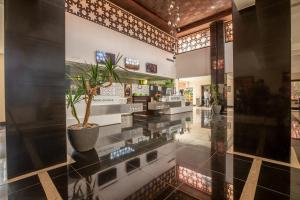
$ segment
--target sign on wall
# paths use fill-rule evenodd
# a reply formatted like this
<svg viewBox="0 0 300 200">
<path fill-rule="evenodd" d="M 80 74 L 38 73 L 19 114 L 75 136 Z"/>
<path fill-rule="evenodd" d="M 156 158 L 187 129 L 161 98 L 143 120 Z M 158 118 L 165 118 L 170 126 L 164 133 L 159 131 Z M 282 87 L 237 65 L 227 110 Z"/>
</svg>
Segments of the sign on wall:
<svg viewBox="0 0 300 200">
<path fill-rule="evenodd" d="M 157 65 L 155 64 L 150 63 L 146 63 L 146 72 L 151 73 L 157 73 Z"/>
<path fill-rule="evenodd" d="M 125 68 L 133 70 L 139 70 L 140 66 L 139 60 L 130 58 L 125 58 Z"/>
</svg>

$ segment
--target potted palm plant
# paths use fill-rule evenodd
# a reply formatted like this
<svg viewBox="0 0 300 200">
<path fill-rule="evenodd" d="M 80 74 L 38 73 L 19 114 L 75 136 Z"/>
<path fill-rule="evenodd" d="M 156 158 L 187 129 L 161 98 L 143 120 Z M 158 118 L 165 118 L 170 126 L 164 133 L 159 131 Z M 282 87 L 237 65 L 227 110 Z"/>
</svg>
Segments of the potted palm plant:
<svg viewBox="0 0 300 200">
<path fill-rule="evenodd" d="M 222 107 L 222 99 L 220 94 L 218 90 L 219 90 L 218 85 L 214 84 L 212 84 L 211 87 L 211 99 L 212 109 L 213 113 L 218 114 L 220 114 Z"/>
<path fill-rule="evenodd" d="M 93 149 L 96 143 L 97 139 L 99 135 L 99 128 L 98 124 L 93 123 L 89 123 L 89 119 L 91 112 L 91 108 L 92 102 L 96 94 L 98 89 L 111 86 L 113 82 L 120 82 L 119 76 L 116 69 L 121 68 L 118 64 L 121 59 L 123 57 L 119 55 L 116 58 L 116 62 L 114 62 L 109 58 L 105 60 L 104 67 L 101 68 L 98 64 L 94 65 L 92 64 L 86 69 L 80 69 L 80 73 L 73 77 L 69 75 L 68 76 L 75 86 L 75 89 L 71 89 L 67 91 L 66 100 L 67 98 L 67 108 L 70 108 L 72 116 L 76 119 L 77 123 L 68 127 L 67 129 L 69 140 L 71 144 L 76 151 L 83 152 Z M 84 117 L 82 123 L 78 116 L 76 108 L 76 104 L 83 101 L 86 104 Z"/>
</svg>

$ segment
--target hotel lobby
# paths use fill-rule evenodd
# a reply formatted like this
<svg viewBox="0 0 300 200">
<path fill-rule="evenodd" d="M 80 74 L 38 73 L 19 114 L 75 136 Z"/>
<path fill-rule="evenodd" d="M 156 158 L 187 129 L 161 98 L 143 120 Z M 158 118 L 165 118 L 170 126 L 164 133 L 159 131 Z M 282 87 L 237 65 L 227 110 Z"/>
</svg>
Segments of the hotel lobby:
<svg viewBox="0 0 300 200">
<path fill-rule="evenodd" d="M 300 0 L 25 0 L 0 0 L 0 199 L 7 200 L 193 200 L 300 200 Z"/>
</svg>

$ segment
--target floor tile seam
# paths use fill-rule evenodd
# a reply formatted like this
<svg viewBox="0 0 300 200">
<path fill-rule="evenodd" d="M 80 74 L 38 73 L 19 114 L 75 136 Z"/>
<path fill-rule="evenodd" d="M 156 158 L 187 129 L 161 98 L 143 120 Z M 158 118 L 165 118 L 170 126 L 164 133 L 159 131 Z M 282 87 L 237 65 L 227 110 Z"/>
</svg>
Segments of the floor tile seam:
<svg viewBox="0 0 300 200">
<path fill-rule="evenodd" d="M 162 200 L 166 200 L 180 188 L 184 183 L 182 183 L 174 189 L 171 193 L 168 193 L 170 194 L 166 196 L 168 197 L 166 197 Z"/>
<path fill-rule="evenodd" d="M 141 168 L 136 168 L 136 170 L 139 170 L 153 178 L 152 180 L 158 178 L 156 177 L 152 174 L 146 171 Z M 174 188 L 177 188 L 175 187 L 170 183 L 167 182 L 163 180 L 159 180 L 166 184 Z M 134 166 L 129 163 L 127 164 L 131 165 L 133 168 Z M 161 175 L 163 174 L 159 174 L 158 177 Z M 171 166 L 170 170 L 172 168 Z M 176 167 L 175 165 L 174 167 Z"/>
<path fill-rule="evenodd" d="M 12 192 L 8 192 L 7 190 L 8 194 L 7 192 L 8 195 L 14 194 L 19 192 L 24 191 L 30 188 L 41 185 L 40 181 L 37 183 L 31 184 L 16 190 Z M 1 186 L 0 187 L 5 187 L 8 185 L 6 184 Z"/>
<path fill-rule="evenodd" d="M 253 200 L 255 197 L 256 190 L 260 173 L 262 162 L 262 160 L 257 158 L 256 157 L 253 161 L 252 165 L 248 174 L 248 176 L 243 188 L 240 198 L 242 200 Z"/>
<path fill-rule="evenodd" d="M 199 170 L 202 169 L 210 171 L 221 175 L 226 176 L 226 173 L 224 173 L 211 169 L 206 168 L 204 167 L 200 167 Z M 242 182 L 246 182 L 247 181 L 233 176 L 231 177 L 229 177 L 235 180 L 242 181 Z"/>
<path fill-rule="evenodd" d="M 41 172 L 37 174 L 40 181 L 45 194 L 46 195 L 48 199 L 58 200 L 62 200 L 62 198 L 56 187 L 48 173 L 49 172 Z"/>
<path fill-rule="evenodd" d="M 197 170 L 202 169 L 203 169 L 203 167 L 207 162 L 208 164 L 209 159 L 210 161 L 211 159 L 217 152 L 214 152 L 209 158 L 204 161 L 203 162 L 197 169 Z M 209 170 L 211 170 L 210 168 Z M 206 168 L 205 167 L 205 169 L 206 169 Z"/>
<path fill-rule="evenodd" d="M 75 168 L 74 166 L 70 165 L 74 171 L 75 170 L 77 172 L 80 170 L 87 168 L 99 163 L 100 165 L 100 161 L 97 161 L 97 162 L 83 166 L 79 168 Z"/>
<path fill-rule="evenodd" d="M 67 162 L 62 163 L 58 164 L 48 167 L 38 170 L 24 174 L 10 179 L 7 179 L 5 182 L 5 184 L 7 184 L 22 180 L 28 178 L 32 177 L 33 176 L 38 175 L 38 173 L 45 172 L 55 169 L 71 164 L 70 163 L 68 159 Z M 73 161 L 70 162 L 73 163 Z"/>
<path fill-rule="evenodd" d="M 262 164 L 263 167 L 265 167 L 273 169 L 282 171 L 286 172 L 290 172 L 291 169 L 298 169 L 296 168 L 290 167 L 288 166 L 283 166 L 286 167 L 290 168 L 288 169 L 283 169 L 275 166 L 271 166 L 267 164 Z M 282 166 L 284 165 L 279 165 Z M 272 164 L 274 164 L 273 162 Z"/>
<path fill-rule="evenodd" d="M 234 151 L 229 150 L 226 152 L 230 154 L 242 156 L 254 159 L 257 158 L 262 160 L 262 161 L 274 164 L 278 164 L 279 165 L 293 168 L 298 169 L 300 169 L 300 166 L 295 166 L 291 164 L 286 162 L 278 161 L 263 157 L 253 155 L 239 152 L 236 152 Z"/>
<path fill-rule="evenodd" d="M 291 196 L 287 194 L 273 189 L 263 186 L 259 184 L 257 184 L 257 187 L 259 187 L 267 190 L 272 192 L 277 193 L 281 195 L 283 195 L 289 197 Z"/>
<path fill-rule="evenodd" d="M 199 151 L 204 152 L 204 150 L 200 150 L 200 149 L 194 146 L 192 146 L 188 144 L 180 143 L 180 145 L 187 147 L 191 149 Z"/>
<path fill-rule="evenodd" d="M 73 169 L 74 170 L 78 172 L 79 170 L 83 170 L 84 169 L 92 166 L 98 164 L 100 165 L 102 163 L 111 160 L 108 158 L 104 160 L 99 160 L 90 164 L 82 166 L 83 167 L 77 168 L 76 168 L 72 165 L 70 165 Z M 122 160 L 121 158 L 115 158 L 114 161 L 115 162 L 118 164 L 126 160 Z M 114 165 L 112 165 L 106 168 L 110 168 Z M 135 155 L 133 158 L 136 157 Z M 101 171 L 103 171 L 102 169 Z"/>
</svg>

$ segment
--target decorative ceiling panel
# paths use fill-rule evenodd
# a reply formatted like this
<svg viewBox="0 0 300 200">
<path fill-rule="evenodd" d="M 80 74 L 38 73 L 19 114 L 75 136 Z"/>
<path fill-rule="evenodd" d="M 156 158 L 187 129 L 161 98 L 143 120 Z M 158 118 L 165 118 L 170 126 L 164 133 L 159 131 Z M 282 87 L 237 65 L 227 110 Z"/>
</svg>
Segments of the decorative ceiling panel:
<svg viewBox="0 0 300 200">
<path fill-rule="evenodd" d="M 174 0 L 179 3 L 180 9 L 180 13 L 181 19 L 178 26 L 182 27 L 194 22 L 207 18 L 229 9 L 232 7 L 232 0 Z M 133 0 L 142 6 L 146 9 L 155 14 L 167 22 L 169 20 L 168 9 L 171 0 Z"/>
<path fill-rule="evenodd" d="M 73 14 L 116 31 L 139 40 L 142 41 L 169 52 L 172 52 L 172 47 L 175 41 L 173 37 L 141 19 L 106 0 L 65 0 L 66 11 Z"/>
</svg>

